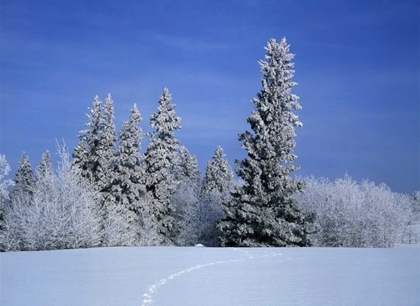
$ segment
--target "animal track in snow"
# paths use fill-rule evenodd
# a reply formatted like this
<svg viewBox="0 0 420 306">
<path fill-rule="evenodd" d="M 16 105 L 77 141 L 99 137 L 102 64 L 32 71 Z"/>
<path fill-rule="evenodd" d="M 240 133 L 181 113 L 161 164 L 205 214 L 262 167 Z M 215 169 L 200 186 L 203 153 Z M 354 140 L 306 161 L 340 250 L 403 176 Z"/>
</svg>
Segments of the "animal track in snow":
<svg viewBox="0 0 420 306">
<path fill-rule="evenodd" d="M 251 255 L 249 251 L 245 249 L 237 248 L 233 248 L 233 250 L 245 253 L 245 257 L 235 259 L 220 261 L 212 262 L 203 264 L 199 264 L 185 269 L 170 275 L 149 286 L 147 291 L 143 295 L 142 306 L 152 305 L 153 301 L 153 296 L 159 287 L 163 286 L 168 282 L 178 277 L 191 272 L 195 270 L 214 265 L 219 264 L 224 264 L 255 259 L 266 258 L 270 257 L 281 256 L 281 253 L 269 253 L 259 256 L 255 256 Z"/>
</svg>

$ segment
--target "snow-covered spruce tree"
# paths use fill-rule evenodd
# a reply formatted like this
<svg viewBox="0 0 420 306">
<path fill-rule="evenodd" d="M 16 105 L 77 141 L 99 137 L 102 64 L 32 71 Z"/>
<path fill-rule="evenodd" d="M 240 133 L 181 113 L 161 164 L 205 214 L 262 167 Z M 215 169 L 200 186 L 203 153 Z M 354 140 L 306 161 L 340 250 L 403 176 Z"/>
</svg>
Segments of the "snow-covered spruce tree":
<svg viewBox="0 0 420 306">
<path fill-rule="evenodd" d="M 201 190 L 200 200 L 201 210 L 200 223 L 202 224 L 201 241 L 203 243 L 207 246 L 217 246 L 218 242 L 217 238 L 221 233 L 217 230 L 216 225 L 225 216 L 221 207 L 221 203 L 226 202 L 231 200 L 231 193 L 234 187 L 234 179 L 233 172 L 226 158 L 222 148 L 219 145 L 211 159 L 207 164 L 206 170 Z"/>
<path fill-rule="evenodd" d="M 136 233 L 131 233 L 131 228 L 129 224 L 133 215 L 127 208 L 116 203 L 112 190 L 116 183 L 116 162 L 117 158 L 116 143 L 117 139 L 115 126 L 113 121 L 114 117 L 114 110 L 113 101 L 109 93 L 105 100 L 102 113 L 101 122 L 101 132 L 99 138 L 98 145 L 95 152 L 97 159 L 97 166 L 93 175 L 96 188 L 101 193 L 100 206 L 100 212 L 102 219 L 102 246 L 108 246 L 131 245 L 132 238 Z"/>
<path fill-rule="evenodd" d="M 228 162 L 225 158 L 225 155 L 222 148 L 219 145 L 211 159 L 207 164 L 206 170 L 203 182 L 202 189 L 203 194 L 207 194 L 213 191 L 218 192 L 222 200 L 225 201 L 229 200 L 234 184 L 234 179 L 233 172 Z"/>
<path fill-rule="evenodd" d="M 115 144 L 117 140 L 115 126 L 113 122 L 114 116 L 114 110 L 113 101 L 109 93 L 105 100 L 105 104 L 102 108 L 102 103 L 97 95 L 94 99 L 92 108 L 89 108 L 91 114 L 87 115 L 89 122 L 85 125 L 89 128 L 80 132 L 79 137 L 80 141 L 73 154 L 73 167 L 78 168 L 82 178 L 86 179 L 92 183 L 96 191 L 99 191 L 101 196 L 98 203 L 101 209 L 98 211 L 103 219 L 103 227 L 110 223 L 107 220 L 109 211 L 121 211 L 109 206 L 114 205 L 114 200 L 110 192 L 115 179 L 116 148 Z"/>
<path fill-rule="evenodd" d="M 141 123 L 142 119 L 136 105 L 131 109 L 130 120 L 125 122 L 119 134 L 119 142 L 116 160 L 115 177 L 115 181 L 112 190 L 112 195 L 115 199 L 115 202 L 123 205 L 137 214 L 139 214 L 139 206 L 140 200 L 145 196 L 145 178 L 143 162 L 144 162 L 144 156 L 140 153 L 143 136 L 143 132 L 139 125 Z"/>
<path fill-rule="evenodd" d="M 138 239 L 142 210 L 141 204 L 145 195 L 145 179 L 143 163 L 143 157 L 140 152 L 143 133 L 139 125 L 142 119 L 135 104 L 131 110 L 130 120 L 125 122 L 119 134 L 119 140 L 118 149 L 115 161 L 114 179 L 109 194 L 108 201 L 111 202 L 107 210 L 104 227 L 104 238 L 103 245 L 109 246 L 126 245 L 133 245 L 138 244 Z"/>
<path fill-rule="evenodd" d="M 37 190 L 42 189 L 42 191 L 48 201 L 53 201 L 49 198 L 56 196 L 54 193 L 55 188 L 54 184 L 55 184 L 54 168 L 53 167 L 51 156 L 48 150 L 44 152 L 38 165 L 36 171 L 36 182 L 33 189 Z"/>
<path fill-rule="evenodd" d="M 37 168 L 37 178 L 42 177 L 49 174 L 53 172 L 53 168 L 51 156 L 48 150 L 44 152 L 41 158 L 41 160 Z"/>
<path fill-rule="evenodd" d="M 181 145 L 176 156 L 174 171 L 176 181 L 180 182 L 184 181 L 188 181 L 198 190 L 201 183 L 201 176 L 196 156 L 192 155 L 185 146 Z"/>
<path fill-rule="evenodd" d="M 95 154 L 97 158 L 97 167 L 93 173 L 98 190 L 102 192 L 108 192 L 114 179 L 115 162 L 116 154 L 116 149 L 115 144 L 117 140 L 116 131 L 113 121 L 114 117 L 114 110 L 113 101 L 110 94 L 108 94 L 105 100 L 103 115 L 101 121 L 102 128 Z"/>
<path fill-rule="evenodd" d="M 151 127 L 155 129 L 149 142 L 145 156 L 146 191 L 148 196 L 149 214 L 154 218 L 160 239 L 159 244 L 172 244 L 174 221 L 172 214 L 173 210 L 171 203 L 171 198 L 175 191 L 177 186 L 174 174 L 173 166 L 176 158 L 177 150 L 179 143 L 174 134 L 175 130 L 181 129 L 180 122 L 180 118 L 175 115 L 175 105 L 171 103 L 171 96 L 166 88 L 165 88 L 158 102 L 158 111 L 150 117 L 150 121 Z"/>
<path fill-rule="evenodd" d="M 237 188 L 231 201 L 224 202 L 222 207 L 227 216 L 217 225 L 222 232 L 221 240 L 222 246 L 305 246 L 310 245 L 307 234 L 313 230 L 313 226 L 300 210 L 296 201 L 291 197 L 294 193 L 300 191 L 302 187 L 302 182 L 291 178 L 290 174 L 299 168 L 291 163 L 297 158 L 293 151 L 295 144 L 294 138 L 295 134 L 294 128 L 302 125 L 294 111 L 301 108 L 297 95 L 291 93 L 291 89 L 297 84 L 291 80 L 294 74 L 292 59 L 294 55 L 289 52 L 289 46 L 284 37 L 278 44 L 273 38 L 267 44 L 265 57 L 268 61 L 260 61 L 262 80 L 262 90 L 252 102 L 256 107 L 247 121 L 254 133 L 247 131 L 239 135 L 242 146 L 248 153 L 248 157 L 241 161 L 237 161 L 237 174 L 243 181 L 243 185 Z"/>
<path fill-rule="evenodd" d="M 93 102 L 93 108 L 88 108 L 91 114 L 86 114 L 88 121 L 85 125 L 87 129 L 80 131 L 79 136 L 78 136 L 80 140 L 73 153 L 73 166 L 78 168 L 82 177 L 92 182 L 96 181 L 93 176 L 98 167 L 98 158 L 97 151 L 99 144 L 102 128 L 102 113 L 101 102 L 98 96 L 95 96 Z"/>
<path fill-rule="evenodd" d="M 14 181 L 15 185 L 10 195 L 10 199 L 13 206 L 14 197 L 21 193 L 32 195 L 32 189 L 34 185 L 35 181 L 33 170 L 31 165 L 29 159 L 28 155 L 23 151 L 22 157 L 19 163 L 16 175 Z"/>
</svg>

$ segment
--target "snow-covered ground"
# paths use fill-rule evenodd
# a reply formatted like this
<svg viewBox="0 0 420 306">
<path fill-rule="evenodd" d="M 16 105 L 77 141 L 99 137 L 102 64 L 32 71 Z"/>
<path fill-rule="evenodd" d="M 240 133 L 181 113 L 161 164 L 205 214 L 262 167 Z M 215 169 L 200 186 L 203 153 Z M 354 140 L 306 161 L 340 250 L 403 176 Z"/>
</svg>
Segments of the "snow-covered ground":
<svg viewBox="0 0 420 306">
<path fill-rule="evenodd" d="M 209 248 L 144 247 L 140 248 L 105 248 L 77 250 L 9 253 L 0 253 L 1 267 L 1 289 L 0 304 L 4 306 L 20 305 L 43 306 L 53 305 L 58 306 L 97 306 L 195 305 L 239 306 L 256 305 L 387 305 L 393 306 L 404 305 L 420 306 L 420 248 L 374 249 L 314 248 L 263 248 L 259 249 Z"/>
</svg>

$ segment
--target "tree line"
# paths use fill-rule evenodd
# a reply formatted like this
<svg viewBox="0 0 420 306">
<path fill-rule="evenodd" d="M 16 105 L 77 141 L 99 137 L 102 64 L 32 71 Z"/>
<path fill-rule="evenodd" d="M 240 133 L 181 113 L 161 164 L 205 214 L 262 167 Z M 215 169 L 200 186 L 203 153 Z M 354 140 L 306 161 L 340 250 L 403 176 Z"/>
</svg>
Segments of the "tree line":
<svg viewBox="0 0 420 306">
<path fill-rule="evenodd" d="M 270 246 L 339 246 L 388 247 L 405 238 L 415 239 L 419 222 L 419 193 L 412 197 L 393 193 L 386 186 L 365 182 L 358 184 L 348 177 L 334 182 L 311 178 L 296 178 L 292 174 L 300 167 L 294 164 L 295 128 L 303 126 L 295 112 L 301 108 L 298 96 L 292 93 L 294 71 L 293 56 L 285 39 L 277 42 L 272 38 L 265 48 L 265 60 L 261 60 L 262 89 L 252 101 L 254 109 L 247 120 L 252 130 L 239 134 L 239 139 L 248 156 L 242 160 L 237 160 L 235 170 L 240 182 L 235 184 L 233 172 L 226 159 L 222 147 L 217 147 L 202 177 L 196 159 L 175 136 L 175 132 L 181 129 L 181 118 L 177 116 L 171 95 L 166 87 L 158 100 L 157 111 L 149 118 L 153 132 L 144 133 L 140 126 L 143 118 L 135 105 L 118 133 L 114 124 L 114 107 L 111 95 L 107 96 L 104 103 L 96 95 L 87 115 L 86 128 L 78 133 L 79 142 L 72 154 L 72 161 L 64 143 L 57 143 L 59 165 L 54 169 L 49 151 L 44 153 L 37 168 L 33 170 L 27 155 L 23 154 L 13 181 L 4 179 L 11 170 L 4 155 L 0 155 L 0 247 L 2 251 L 43 250 L 105 246 L 133 246 L 170 245 L 187 246 L 199 243 L 209 246 L 242 246 L 247 247 Z M 149 140 L 144 154 L 141 147 L 147 136 Z"/>
</svg>

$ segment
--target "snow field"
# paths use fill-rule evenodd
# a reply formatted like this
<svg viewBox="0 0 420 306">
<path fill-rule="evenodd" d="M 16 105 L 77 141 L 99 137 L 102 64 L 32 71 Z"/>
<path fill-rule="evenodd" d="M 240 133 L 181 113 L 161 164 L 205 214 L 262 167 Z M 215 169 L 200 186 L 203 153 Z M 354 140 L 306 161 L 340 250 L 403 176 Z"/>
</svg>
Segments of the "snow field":
<svg viewBox="0 0 420 306">
<path fill-rule="evenodd" d="M 251 249 L 213 248 L 144 247 L 140 248 L 104 248 L 57 251 L 5 253 L 0 254 L 1 288 L 0 304 L 6 306 L 24 305 L 43 306 L 53 305 L 68 306 L 72 305 L 89 306 L 125 305 L 130 306 L 162 305 L 203 306 L 215 305 L 226 306 L 277 305 L 389 305 L 416 306 L 420 304 L 420 249 L 411 248 L 397 249 L 270 248 Z"/>
</svg>

